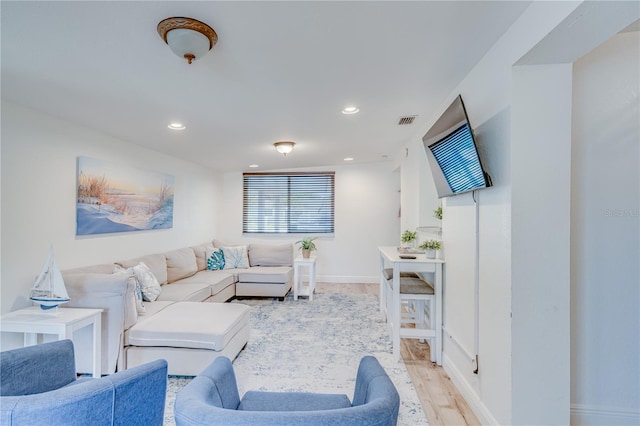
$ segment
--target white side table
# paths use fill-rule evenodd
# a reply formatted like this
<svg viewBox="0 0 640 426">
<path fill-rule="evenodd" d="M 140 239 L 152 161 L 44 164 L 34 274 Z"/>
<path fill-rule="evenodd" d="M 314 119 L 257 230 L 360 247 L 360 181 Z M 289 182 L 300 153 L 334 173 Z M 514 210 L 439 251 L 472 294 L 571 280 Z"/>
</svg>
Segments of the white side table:
<svg viewBox="0 0 640 426">
<path fill-rule="evenodd" d="M 101 317 L 102 309 L 66 308 L 57 308 L 51 311 L 45 311 L 35 306 L 11 312 L 0 317 L 0 331 L 5 332 L 19 332 L 24 333 L 24 346 L 38 344 L 38 334 L 52 334 L 57 335 L 58 340 L 67 339 L 72 339 L 75 331 L 91 324 L 93 332 L 93 377 L 101 378 Z"/>
<path fill-rule="evenodd" d="M 308 258 L 304 258 L 299 256 L 294 259 L 294 300 L 298 300 L 298 296 L 308 296 L 309 300 L 313 300 L 313 295 L 316 285 L 316 256 L 311 256 Z M 307 286 L 303 286 L 302 279 L 302 267 L 307 266 L 309 269 L 309 283 Z"/>
</svg>

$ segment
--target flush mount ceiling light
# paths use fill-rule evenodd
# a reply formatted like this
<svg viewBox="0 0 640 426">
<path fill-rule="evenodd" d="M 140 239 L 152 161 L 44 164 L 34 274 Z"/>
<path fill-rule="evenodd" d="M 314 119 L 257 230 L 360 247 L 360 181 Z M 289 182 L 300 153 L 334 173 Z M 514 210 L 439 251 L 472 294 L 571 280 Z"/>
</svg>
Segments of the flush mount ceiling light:
<svg viewBox="0 0 640 426">
<path fill-rule="evenodd" d="M 285 156 L 293 150 L 295 143 L 291 141 L 281 141 L 274 143 L 274 145 L 277 151 Z"/>
<path fill-rule="evenodd" d="M 187 60 L 190 65 L 194 59 L 198 59 L 208 52 L 217 42 L 218 38 L 216 32 L 208 25 L 195 19 L 183 17 L 174 17 L 163 20 L 158 24 L 157 29 L 160 36 L 176 55 Z"/>
<path fill-rule="evenodd" d="M 355 106 L 348 106 L 344 108 L 343 108 L 341 112 L 346 115 L 355 114 L 359 112 L 359 108 Z"/>
<path fill-rule="evenodd" d="M 172 130 L 183 130 L 187 127 L 184 124 L 176 122 L 169 124 L 167 127 Z"/>
</svg>

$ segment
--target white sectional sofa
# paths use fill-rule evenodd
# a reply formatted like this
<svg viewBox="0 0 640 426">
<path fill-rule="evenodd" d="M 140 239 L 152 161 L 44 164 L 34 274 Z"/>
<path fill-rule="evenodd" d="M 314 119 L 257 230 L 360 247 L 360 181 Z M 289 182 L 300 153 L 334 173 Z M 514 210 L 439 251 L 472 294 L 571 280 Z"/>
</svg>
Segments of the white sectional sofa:
<svg viewBox="0 0 640 426">
<path fill-rule="evenodd" d="M 250 339 L 249 307 L 241 303 L 223 303 L 237 296 L 249 297 L 260 296 L 284 298 L 291 288 L 293 279 L 293 244 L 247 244 L 248 268 L 207 270 L 207 257 L 216 247 L 211 243 L 115 262 L 67 270 L 62 272 L 71 301 L 64 306 L 102 308 L 102 374 L 108 374 L 160 358 L 168 360 L 169 375 L 196 375 L 220 355 L 234 359 Z M 139 281 L 131 269 L 143 262 L 160 284 L 158 297 L 153 301 L 138 302 L 136 286 Z M 81 330 L 76 340 L 76 357 L 79 371 L 90 371 L 90 330 Z M 222 242 L 213 240 L 221 247 Z"/>
</svg>

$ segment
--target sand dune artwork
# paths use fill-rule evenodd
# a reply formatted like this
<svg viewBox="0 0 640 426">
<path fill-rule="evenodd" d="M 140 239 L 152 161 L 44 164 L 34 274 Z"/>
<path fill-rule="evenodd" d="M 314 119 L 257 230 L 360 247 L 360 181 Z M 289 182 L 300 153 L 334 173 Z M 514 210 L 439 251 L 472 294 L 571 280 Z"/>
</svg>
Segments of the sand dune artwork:
<svg viewBox="0 0 640 426">
<path fill-rule="evenodd" d="M 86 157 L 78 157 L 77 166 L 77 187 L 76 232 L 77 236 L 173 228 L 174 177 L 166 174 L 141 170 Z"/>
</svg>

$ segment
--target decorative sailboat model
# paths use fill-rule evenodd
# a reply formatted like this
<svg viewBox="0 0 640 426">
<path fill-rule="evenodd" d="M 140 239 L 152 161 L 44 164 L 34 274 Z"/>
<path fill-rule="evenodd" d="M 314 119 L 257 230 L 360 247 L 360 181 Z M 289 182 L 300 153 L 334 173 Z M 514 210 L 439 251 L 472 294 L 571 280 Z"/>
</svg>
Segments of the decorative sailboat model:
<svg viewBox="0 0 640 426">
<path fill-rule="evenodd" d="M 30 300 L 40 305 L 41 309 L 46 310 L 57 308 L 57 306 L 70 300 L 64 284 L 63 278 L 55 260 L 52 247 L 50 247 L 48 257 L 43 267 L 42 271 L 37 278 L 30 294 Z"/>
</svg>

